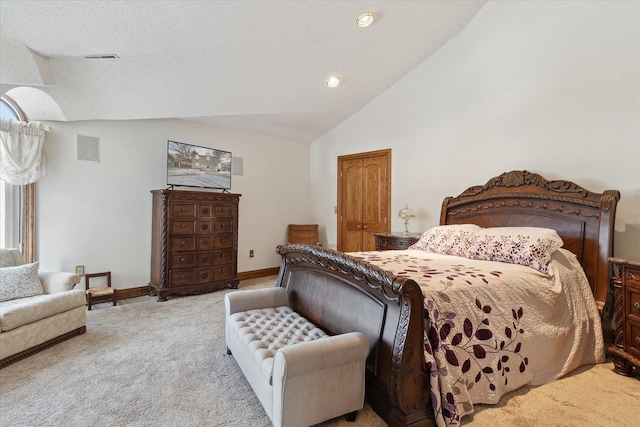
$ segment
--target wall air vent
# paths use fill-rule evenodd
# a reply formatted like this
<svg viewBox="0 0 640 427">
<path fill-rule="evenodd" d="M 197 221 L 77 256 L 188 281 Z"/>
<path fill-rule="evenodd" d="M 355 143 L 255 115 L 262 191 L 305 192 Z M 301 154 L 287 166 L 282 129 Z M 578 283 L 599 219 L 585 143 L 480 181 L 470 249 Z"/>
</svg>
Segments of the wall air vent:
<svg viewBox="0 0 640 427">
<path fill-rule="evenodd" d="M 115 59 L 120 57 L 116 54 L 100 54 L 98 55 L 88 55 L 84 57 L 87 59 Z"/>
</svg>

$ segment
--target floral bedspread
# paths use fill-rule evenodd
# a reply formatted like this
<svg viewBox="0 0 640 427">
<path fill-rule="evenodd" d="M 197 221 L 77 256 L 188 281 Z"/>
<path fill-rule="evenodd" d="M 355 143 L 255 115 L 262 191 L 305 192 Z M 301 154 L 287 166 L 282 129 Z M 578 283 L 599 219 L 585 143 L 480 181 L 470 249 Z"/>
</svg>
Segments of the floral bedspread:
<svg viewBox="0 0 640 427">
<path fill-rule="evenodd" d="M 542 273 L 532 268 L 512 264 L 475 260 L 414 250 L 349 253 L 398 275 L 411 277 L 420 285 L 425 296 L 426 326 L 424 344 L 424 354 L 431 373 L 431 396 L 438 426 L 460 425 L 460 418 L 473 412 L 473 403 L 496 404 L 501 396 L 525 384 L 537 385 L 552 381 L 585 364 L 604 362 L 604 346 L 599 314 L 586 277 L 575 256 L 566 250 L 556 250 L 549 263 L 549 274 Z"/>
</svg>

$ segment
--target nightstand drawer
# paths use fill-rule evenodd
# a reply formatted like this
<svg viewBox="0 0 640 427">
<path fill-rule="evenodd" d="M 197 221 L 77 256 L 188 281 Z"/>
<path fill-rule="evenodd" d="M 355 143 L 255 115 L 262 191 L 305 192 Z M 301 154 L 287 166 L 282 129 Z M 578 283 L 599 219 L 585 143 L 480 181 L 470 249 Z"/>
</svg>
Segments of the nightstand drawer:
<svg viewBox="0 0 640 427">
<path fill-rule="evenodd" d="M 636 287 L 640 290 L 640 269 L 626 267 L 626 285 L 628 286 L 632 286 Z"/>
<path fill-rule="evenodd" d="M 640 323 L 631 322 L 627 322 L 627 331 L 626 337 L 627 339 L 625 351 L 639 359 L 640 357 Z"/>
<path fill-rule="evenodd" d="M 380 251 L 391 250 L 402 250 L 407 249 L 411 245 L 418 241 L 420 234 L 416 233 L 405 235 L 401 233 L 391 233 L 387 234 L 381 233 L 374 234 L 376 247 L 376 250 Z"/>
<path fill-rule="evenodd" d="M 630 320 L 640 322 L 640 289 L 638 288 L 627 287 L 626 290 L 625 300 L 626 304 L 625 311 L 626 316 L 628 316 Z"/>
</svg>

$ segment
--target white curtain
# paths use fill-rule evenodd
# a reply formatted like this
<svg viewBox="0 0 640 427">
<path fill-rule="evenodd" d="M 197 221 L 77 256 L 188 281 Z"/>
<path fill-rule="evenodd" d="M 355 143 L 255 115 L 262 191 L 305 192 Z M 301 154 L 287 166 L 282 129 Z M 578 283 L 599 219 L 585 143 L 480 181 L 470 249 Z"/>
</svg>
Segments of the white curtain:
<svg viewBox="0 0 640 427">
<path fill-rule="evenodd" d="M 40 178 L 46 175 L 46 161 L 43 149 L 45 131 L 50 130 L 47 126 L 38 122 L 25 123 L 14 119 L 0 119 L 0 179 L 15 185 L 25 185 L 36 182 Z"/>
</svg>

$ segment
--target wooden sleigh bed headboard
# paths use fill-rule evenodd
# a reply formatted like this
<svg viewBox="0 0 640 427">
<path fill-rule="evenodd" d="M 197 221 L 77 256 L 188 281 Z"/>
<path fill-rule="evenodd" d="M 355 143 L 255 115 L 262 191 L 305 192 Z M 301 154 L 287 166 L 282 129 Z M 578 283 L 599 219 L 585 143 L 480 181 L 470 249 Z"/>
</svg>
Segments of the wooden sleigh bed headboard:
<svg viewBox="0 0 640 427">
<path fill-rule="evenodd" d="M 616 207 L 621 195 L 617 190 L 607 190 L 600 194 L 589 191 L 570 181 L 558 180 L 549 181 L 539 175 L 525 171 L 510 171 L 491 179 L 484 185 L 470 187 L 457 197 L 446 197 L 442 205 L 440 224 L 472 223 L 484 227 L 527 226 L 555 229 L 563 240 L 565 248 L 576 255 L 586 274 L 601 314 L 605 304 L 609 287 L 608 258 L 613 255 L 613 238 Z"/>
<path fill-rule="evenodd" d="M 286 287 L 290 294 L 290 301 L 296 310 L 329 333 L 341 333 L 357 330 L 367 334 L 372 349 L 367 362 L 367 399 L 375 411 L 391 426 L 435 426 L 429 387 L 433 372 L 429 371 L 423 354 L 426 325 L 423 294 L 415 280 L 396 275 L 348 254 L 315 246 L 295 244 L 279 246 L 276 251 L 283 257 L 277 285 Z M 600 194 L 591 192 L 569 181 L 548 181 L 539 175 L 524 171 L 511 171 L 491 179 L 484 185 L 470 187 L 457 197 L 447 197 L 442 204 L 440 225 L 470 223 L 484 227 L 515 226 L 554 228 L 563 240 L 566 249 L 576 254 L 585 271 L 601 312 L 608 292 L 608 257 L 612 255 L 615 212 L 620 195 L 618 191 L 608 190 Z"/>
</svg>

